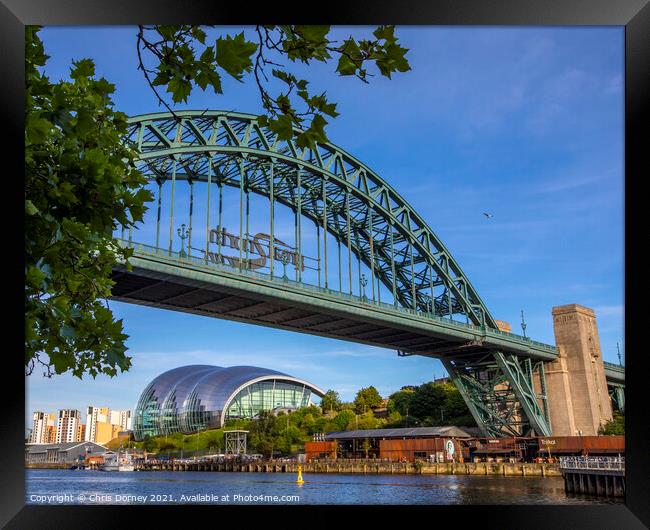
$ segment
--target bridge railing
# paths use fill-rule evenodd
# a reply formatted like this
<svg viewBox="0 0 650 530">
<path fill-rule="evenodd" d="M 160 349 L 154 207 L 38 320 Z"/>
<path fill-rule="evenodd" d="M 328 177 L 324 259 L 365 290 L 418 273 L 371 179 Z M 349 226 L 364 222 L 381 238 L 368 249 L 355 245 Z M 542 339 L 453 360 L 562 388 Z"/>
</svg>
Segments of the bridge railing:
<svg viewBox="0 0 650 530">
<path fill-rule="evenodd" d="M 560 457 L 560 470 L 592 470 L 625 471 L 625 457 L 620 456 L 614 457 Z"/>
<path fill-rule="evenodd" d="M 603 361 L 605 368 L 608 368 L 617 371 L 625 372 L 625 366 L 605 361 Z"/>
<path fill-rule="evenodd" d="M 513 338 L 518 341 L 526 341 L 550 352 L 557 351 L 554 346 L 539 342 L 523 336 L 493 328 L 487 328 L 469 323 L 461 322 L 429 313 L 425 313 L 414 309 L 369 299 L 365 296 L 353 295 L 336 290 L 295 281 L 287 277 L 273 276 L 263 273 L 221 263 L 216 263 L 202 257 L 183 255 L 176 251 L 165 250 L 151 245 L 117 238 L 120 245 L 130 247 L 140 252 L 177 260 L 183 262 L 189 262 L 228 272 L 234 272 L 265 281 L 269 281 L 285 285 L 289 284 L 303 290 L 327 294 L 366 305 L 384 308 L 390 310 L 438 321 L 456 327 L 469 329 L 483 334 L 487 331 L 493 333 Z"/>
</svg>

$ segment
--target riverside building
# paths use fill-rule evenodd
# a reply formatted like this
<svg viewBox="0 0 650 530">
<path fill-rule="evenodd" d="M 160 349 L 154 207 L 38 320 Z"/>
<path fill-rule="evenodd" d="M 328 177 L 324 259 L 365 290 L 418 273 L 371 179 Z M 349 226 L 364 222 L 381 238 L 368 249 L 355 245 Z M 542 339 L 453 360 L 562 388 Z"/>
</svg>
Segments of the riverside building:
<svg viewBox="0 0 650 530">
<path fill-rule="evenodd" d="M 262 411 L 294 410 L 311 404 L 312 394 L 322 398 L 324 391 L 305 381 L 280 372 L 264 368 L 249 366 L 222 367 L 206 365 L 190 365 L 172 369 L 161 374 L 148 384 L 141 394 L 134 411 L 133 431 L 135 440 L 142 440 L 146 436 L 166 435 L 175 432 L 189 434 L 212 428 L 219 428 L 230 418 L 254 419 Z"/>
<path fill-rule="evenodd" d="M 58 444 L 68 442 L 74 442 L 79 441 L 77 438 L 79 431 L 79 425 L 81 421 L 81 414 L 79 410 L 69 409 L 59 410 L 58 416 L 58 420 L 56 434 L 56 443 Z"/>
<path fill-rule="evenodd" d="M 48 413 L 37 411 L 33 415 L 33 421 L 32 430 L 29 439 L 29 443 L 36 444 L 52 443 L 55 440 L 51 440 L 52 432 L 55 432 L 55 415 L 52 413 Z"/>
<path fill-rule="evenodd" d="M 108 407 L 102 407 L 88 406 L 86 416 L 86 428 L 84 440 L 96 442 L 97 432 L 97 423 L 107 423 L 108 421 L 110 411 Z"/>
<path fill-rule="evenodd" d="M 131 410 L 125 410 L 121 411 L 117 410 L 111 410 L 109 416 L 109 422 L 113 425 L 119 426 L 121 431 L 131 430 Z"/>
<path fill-rule="evenodd" d="M 116 410 L 111 410 L 107 407 L 102 407 L 88 406 L 87 409 L 85 435 L 83 440 L 103 444 L 117 437 L 120 431 L 124 431 L 130 428 L 131 418 L 131 411 L 127 410 L 122 411 Z"/>
</svg>

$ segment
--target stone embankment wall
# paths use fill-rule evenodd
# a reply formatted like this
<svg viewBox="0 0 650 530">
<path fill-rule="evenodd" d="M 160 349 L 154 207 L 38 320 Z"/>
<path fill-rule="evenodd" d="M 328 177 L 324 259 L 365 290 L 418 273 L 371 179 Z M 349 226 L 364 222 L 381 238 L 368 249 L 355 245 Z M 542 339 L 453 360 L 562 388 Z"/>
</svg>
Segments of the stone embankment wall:
<svg viewBox="0 0 650 530">
<path fill-rule="evenodd" d="M 515 476 L 561 476 L 558 464 L 538 463 L 427 463 L 417 464 L 409 463 L 335 460 L 328 462 L 313 462 L 301 464 L 303 473 L 350 473 L 373 474 L 452 474 L 475 475 Z M 144 463 L 137 466 L 138 470 L 238 472 L 279 472 L 298 473 L 298 463 L 277 463 L 271 462 L 249 463 L 212 463 L 190 462 L 182 463 L 174 462 L 172 463 Z"/>
<path fill-rule="evenodd" d="M 72 462 L 68 463 L 41 462 L 37 462 L 27 463 L 26 461 L 25 466 L 28 469 L 69 469 L 73 464 Z"/>
</svg>

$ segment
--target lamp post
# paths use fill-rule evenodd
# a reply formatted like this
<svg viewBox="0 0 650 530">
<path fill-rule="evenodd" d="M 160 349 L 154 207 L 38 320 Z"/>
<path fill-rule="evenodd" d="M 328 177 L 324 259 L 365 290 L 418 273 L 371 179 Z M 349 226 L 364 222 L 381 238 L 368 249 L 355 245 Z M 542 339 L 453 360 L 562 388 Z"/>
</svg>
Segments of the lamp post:
<svg viewBox="0 0 650 530">
<path fill-rule="evenodd" d="M 286 267 L 289 262 L 289 258 L 286 252 L 281 252 L 279 258 L 283 266 L 283 275 L 282 280 L 287 282 L 288 278 L 286 272 Z"/>
<path fill-rule="evenodd" d="M 524 312 L 522 308 L 521 313 L 521 325 L 523 333 L 523 336 L 525 339 L 526 335 L 526 328 L 527 326 L 524 319 Z"/>
<path fill-rule="evenodd" d="M 365 292 L 365 288 L 368 282 L 368 281 L 365 276 L 365 274 L 362 274 L 360 278 L 360 283 L 362 287 L 362 299 L 364 302 L 368 300 L 367 299 Z"/>
<path fill-rule="evenodd" d="M 181 250 L 179 254 L 179 258 L 186 258 L 187 256 L 184 249 L 184 240 L 189 239 L 191 231 L 191 227 L 186 229 L 186 225 L 182 224 L 180 228 L 177 229 L 177 233 L 181 241 Z"/>
</svg>

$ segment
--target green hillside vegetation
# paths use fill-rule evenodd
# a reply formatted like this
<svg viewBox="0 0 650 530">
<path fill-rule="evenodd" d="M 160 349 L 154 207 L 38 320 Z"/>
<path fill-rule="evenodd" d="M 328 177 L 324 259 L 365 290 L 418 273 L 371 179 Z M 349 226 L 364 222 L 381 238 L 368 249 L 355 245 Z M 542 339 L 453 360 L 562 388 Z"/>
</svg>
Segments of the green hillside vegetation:
<svg viewBox="0 0 650 530">
<path fill-rule="evenodd" d="M 450 425 L 463 426 L 472 426 L 476 425 L 456 387 L 452 384 L 442 383 L 426 383 L 416 387 L 405 387 L 384 400 L 373 386 L 359 390 L 354 401 L 350 403 L 341 402 L 336 392 L 330 390 L 321 406 L 312 405 L 289 413 L 279 412 L 276 416 L 270 412 L 262 412 L 257 420 L 229 420 L 223 428 L 209 430 L 191 435 L 176 433 L 165 436 L 147 437 L 141 442 L 123 442 L 121 447 L 135 447 L 159 454 L 185 452 L 189 454 L 196 452 L 223 453 L 225 449 L 224 430 L 241 429 L 249 431 L 247 442 L 249 453 L 258 453 L 268 457 L 273 454 L 290 455 L 303 450 L 304 443 L 313 439 L 313 434 L 349 430 Z M 386 417 L 377 417 L 377 410 L 386 408 Z"/>
<path fill-rule="evenodd" d="M 625 435 L 625 416 L 619 412 L 614 412 L 613 419 L 603 425 L 599 430 L 599 435 Z"/>
</svg>

